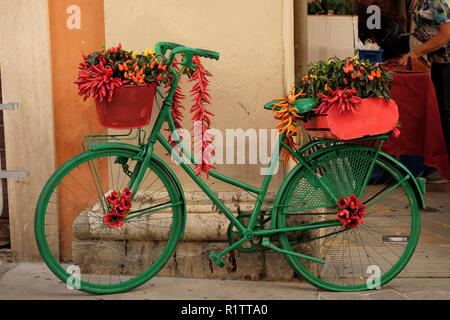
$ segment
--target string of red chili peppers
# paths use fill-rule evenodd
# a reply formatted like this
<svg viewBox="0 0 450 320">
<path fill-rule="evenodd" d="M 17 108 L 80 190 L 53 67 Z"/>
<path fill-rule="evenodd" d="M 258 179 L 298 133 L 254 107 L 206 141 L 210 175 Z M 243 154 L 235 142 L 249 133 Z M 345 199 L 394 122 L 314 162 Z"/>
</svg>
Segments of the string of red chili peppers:
<svg viewBox="0 0 450 320">
<path fill-rule="evenodd" d="M 212 135 L 206 131 L 210 128 L 211 122 L 208 116 L 215 116 L 204 106 L 211 103 L 211 98 L 208 92 L 209 81 L 206 77 L 213 76 L 205 70 L 198 56 L 194 56 L 192 62 L 198 67 L 189 80 L 189 82 L 197 81 L 190 91 L 193 97 L 194 104 L 189 111 L 194 114 L 191 119 L 194 123 L 194 154 L 201 152 L 201 156 L 200 163 L 195 166 L 196 176 L 201 176 L 202 172 L 205 172 L 208 178 L 210 169 L 216 169 L 211 164 L 213 155 L 215 154 Z M 196 124 L 202 127 L 200 128 L 195 128 Z M 201 130 L 201 136 L 197 133 Z"/>
<path fill-rule="evenodd" d="M 103 52 L 99 57 L 99 63 L 95 65 L 86 62 L 89 56 L 83 55 L 84 61 L 80 63 L 78 79 L 74 83 L 78 85 L 79 95 L 82 96 L 84 101 L 91 96 L 95 99 L 101 102 L 106 98 L 109 103 L 112 99 L 113 93 L 115 88 L 118 88 L 127 83 L 127 80 L 123 81 L 119 78 L 112 77 L 113 73 L 113 70 L 111 66 L 106 65 L 107 63 L 105 56 L 107 52 Z M 119 47 L 111 48 L 111 52 L 117 52 L 121 46 L 119 43 Z M 113 63 L 111 58 L 109 62 Z"/>
<path fill-rule="evenodd" d="M 205 105 L 210 103 L 211 98 L 208 92 L 209 81 L 207 77 L 213 76 L 205 70 L 198 56 L 194 56 L 192 61 L 197 67 L 188 82 L 196 82 L 190 91 L 193 98 L 194 103 L 190 109 L 191 114 L 193 114 L 191 119 L 194 124 L 193 130 L 194 132 L 194 154 L 201 154 L 200 161 L 195 167 L 196 175 L 200 176 L 204 171 L 209 178 L 209 169 L 216 169 L 211 165 L 212 161 L 212 157 L 215 153 L 213 143 L 213 136 L 206 130 L 210 129 L 211 123 L 209 116 L 214 116 L 214 114 L 208 110 Z M 183 128 L 181 122 L 183 118 L 183 113 L 181 109 L 185 109 L 181 102 L 186 96 L 182 94 L 181 87 L 181 78 L 174 95 L 171 111 L 174 121 L 175 129 Z M 177 143 L 170 134 L 168 139 L 172 146 L 176 147 Z M 179 72 L 179 62 L 175 60 L 172 66 Z M 171 81 L 169 78 L 169 82 L 166 88 L 170 90 Z"/>
<path fill-rule="evenodd" d="M 186 109 L 182 104 L 182 100 L 184 100 L 185 96 L 182 92 L 180 84 L 181 84 L 181 78 L 177 87 L 174 93 L 174 95 L 171 110 L 172 117 L 174 121 L 175 129 L 179 129 L 183 128 L 181 122 L 183 118 L 183 111 L 180 109 Z M 180 62 L 175 58 L 172 65 L 177 73 L 180 71 Z M 173 148 L 177 146 L 177 142 L 172 138 L 174 137 L 171 132 L 168 139 Z M 171 85 L 173 79 L 169 78 L 169 80 L 166 86 L 166 96 L 170 90 Z M 170 131 L 170 128 L 168 128 L 167 131 Z M 179 151 L 179 152 L 181 156 L 181 151 Z M 180 135 L 180 139 L 182 138 Z"/>
</svg>

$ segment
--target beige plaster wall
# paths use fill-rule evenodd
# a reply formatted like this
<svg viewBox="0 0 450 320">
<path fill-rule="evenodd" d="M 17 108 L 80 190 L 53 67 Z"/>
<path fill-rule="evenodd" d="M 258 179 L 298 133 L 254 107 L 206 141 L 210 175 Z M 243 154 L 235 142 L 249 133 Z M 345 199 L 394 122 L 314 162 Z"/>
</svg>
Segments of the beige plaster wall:
<svg viewBox="0 0 450 320">
<path fill-rule="evenodd" d="M 54 158 L 52 89 L 51 75 L 48 8 L 47 0 L 19 0 L 9 1 L 1 0 L 0 5 L 0 65 L 2 76 L 2 93 L 4 102 L 19 102 L 19 110 L 9 111 L 4 112 L 5 123 L 6 161 L 8 170 L 26 170 L 30 172 L 30 177 L 23 179 L 8 179 L 8 186 L 12 251 L 20 258 L 24 256 L 30 257 L 38 256 L 34 238 L 33 223 L 35 206 L 40 192 L 45 182 L 54 170 L 55 163 Z"/>
<path fill-rule="evenodd" d="M 111 46 L 121 42 L 125 48 L 140 50 L 153 46 L 157 41 L 167 41 L 179 43 L 189 46 L 217 51 L 221 53 L 219 62 L 204 58 L 204 66 L 214 75 L 211 81 L 211 94 L 213 103 L 210 108 L 215 115 L 212 126 L 225 134 L 225 129 L 272 129 L 276 124 L 271 112 L 263 109 L 265 103 L 275 98 L 285 96 L 285 84 L 293 77 L 293 54 L 292 15 L 292 1 L 254 0 L 207 1 L 201 0 L 184 1 L 180 0 L 158 2 L 143 0 L 126 1 L 116 0 L 105 0 L 105 21 L 106 45 Z M 259 186 L 263 178 L 259 169 L 267 165 L 217 164 L 217 171 L 251 184 Z M 181 178 L 185 191 L 196 190 L 195 186 L 180 169 L 172 165 Z M 230 190 L 229 186 L 210 178 L 209 183 L 217 192 Z M 276 189 L 283 177 L 283 169 L 281 167 L 270 189 Z M 191 128 L 190 116 L 187 110 L 184 123 L 184 128 Z M 169 162 L 168 158 L 160 149 L 159 154 Z M 184 88 L 190 88 L 191 84 L 184 80 Z M 292 68 L 292 75 L 286 75 L 286 69 Z M 190 108 L 188 95 L 186 109 Z M 283 21 L 287 11 L 288 17 Z"/>
</svg>

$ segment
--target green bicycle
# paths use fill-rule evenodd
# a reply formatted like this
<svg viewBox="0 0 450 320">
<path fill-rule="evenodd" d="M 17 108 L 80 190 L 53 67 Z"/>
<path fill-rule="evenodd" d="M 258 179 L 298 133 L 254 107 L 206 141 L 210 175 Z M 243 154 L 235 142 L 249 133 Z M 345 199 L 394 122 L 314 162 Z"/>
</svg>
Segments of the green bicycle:
<svg viewBox="0 0 450 320">
<path fill-rule="evenodd" d="M 105 138 L 93 136 L 83 142 L 87 149 L 66 162 L 51 176 L 41 192 L 35 211 L 35 236 L 40 253 L 50 269 L 61 281 L 74 284 L 77 289 L 97 294 L 106 294 L 126 291 L 141 285 L 157 274 L 172 256 L 177 244 L 183 237 L 186 219 L 186 203 L 181 183 L 168 165 L 153 153 L 157 141 L 169 152 L 186 172 L 230 221 L 229 236 L 230 246 L 221 252 L 211 252 L 210 259 L 220 266 L 226 265 L 223 256 L 234 249 L 247 252 L 263 248 L 281 252 L 296 272 L 313 285 L 325 290 L 352 291 L 373 289 L 368 282 L 375 280 L 381 286 L 393 279 L 406 266 L 416 247 L 420 231 L 420 209 L 424 207 L 422 184 L 399 162 L 381 151 L 381 146 L 389 138 L 386 134 L 347 141 L 315 140 L 294 152 L 284 141 L 285 135 L 281 135 L 271 158 L 267 174 L 260 187 L 252 186 L 211 170 L 209 176 L 243 189 L 254 195 L 256 200 L 251 215 L 243 219 L 230 211 L 160 132 L 166 121 L 183 155 L 193 163 L 197 163 L 176 133 L 170 109 L 178 80 L 176 71 L 170 68 L 174 80 L 165 99 L 147 140 L 145 130 L 137 129 L 138 145 L 118 141 L 106 142 L 97 141 Z M 108 211 L 106 197 L 113 190 L 121 190 L 127 186 L 132 192 L 133 207 L 120 227 L 112 228 L 104 223 L 104 216 Z M 268 213 L 261 211 L 274 169 L 278 164 L 280 147 L 286 148 L 298 162 L 284 180 Z M 219 59 L 219 54 L 212 51 L 190 48 L 172 43 L 161 42 L 155 46 L 156 53 L 164 55 L 171 50 L 166 62 L 170 66 L 176 54 L 184 54 L 183 64 L 192 66 L 192 56 Z M 344 227 L 338 216 L 338 200 L 355 195 L 366 211 L 363 222 L 353 227 Z M 108 136 L 107 139 L 132 139 L 119 136 Z M 269 102 L 264 108 L 272 110 L 273 102 Z"/>
</svg>

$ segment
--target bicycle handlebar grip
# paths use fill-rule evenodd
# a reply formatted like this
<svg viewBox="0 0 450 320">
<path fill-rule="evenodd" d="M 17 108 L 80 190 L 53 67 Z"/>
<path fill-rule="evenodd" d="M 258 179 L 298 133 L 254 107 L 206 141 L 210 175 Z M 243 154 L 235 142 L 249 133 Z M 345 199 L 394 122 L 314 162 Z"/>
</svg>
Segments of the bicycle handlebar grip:
<svg viewBox="0 0 450 320">
<path fill-rule="evenodd" d="M 189 48 L 187 47 L 180 46 L 175 48 L 170 52 L 170 53 L 169 57 L 165 63 L 166 64 L 171 65 L 175 55 L 178 54 L 183 53 L 186 55 L 184 59 L 181 63 L 184 67 L 185 66 L 196 68 L 197 66 L 192 63 L 192 60 L 193 56 L 197 56 L 209 58 L 218 60 L 220 55 L 218 52 L 211 51 L 209 50 Z"/>
<path fill-rule="evenodd" d="M 220 53 L 214 51 L 202 49 L 196 49 L 197 53 L 194 55 L 197 55 L 203 57 L 212 59 L 219 60 L 220 54 Z"/>
</svg>

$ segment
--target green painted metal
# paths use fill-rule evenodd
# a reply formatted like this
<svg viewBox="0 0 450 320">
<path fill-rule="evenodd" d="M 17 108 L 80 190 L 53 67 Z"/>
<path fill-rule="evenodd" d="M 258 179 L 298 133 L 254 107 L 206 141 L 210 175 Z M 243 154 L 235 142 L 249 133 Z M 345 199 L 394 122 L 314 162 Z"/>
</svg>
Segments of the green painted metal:
<svg viewBox="0 0 450 320">
<path fill-rule="evenodd" d="M 179 156 L 177 152 L 172 153 L 172 155 L 175 159 L 185 171 L 211 200 L 226 216 L 229 220 L 233 222 L 240 231 L 244 233 L 246 229 L 234 216 L 230 210 L 223 204 L 217 196 L 207 185 L 201 178 L 197 176 L 195 171 Z M 158 140 L 167 151 L 172 152 L 173 148 L 167 140 L 160 134 L 157 137 Z"/>
<path fill-rule="evenodd" d="M 316 258 L 306 255 L 287 250 L 282 249 L 271 243 L 267 237 L 264 237 L 262 241 L 262 245 L 271 249 L 278 252 L 283 253 L 287 255 L 293 256 L 309 260 L 315 261 L 320 263 L 325 264 L 325 260 Z"/>
<path fill-rule="evenodd" d="M 132 220 L 155 212 L 169 208 L 178 206 L 183 204 L 182 200 L 179 201 L 174 203 L 173 204 L 153 206 L 146 209 L 139 210 L 139 211 L 131 212 L 128 214 L 130 215 L 123 219 L 124 222 Z"/>
<path fill-rule="evenodd" d="M 318 102 L 316 98 L 304 98 L 300 99 L 297 99 L 292 105 L 292 107 L 296 108 L 298 114 L 303 114 L 311 111 L 317 107 L 318 106 Z M 268 110 L 273 110 L 275 103 L 276 105 L 279 101 L 275 100 L 269 102 L 264 105 L 264 108 Z M 274 110 L 280 110 L 280 107 L 276 106 Z"/>
<path fill-rule="evenodd" d="M 241 252 L 247 252 L 245 253 L 256 251 L 261 249 L 261 238 L 253 237 L 247 241 L 239 246 L 235 247 L 235 249 Z M 235 229 L 235 227 L 231 222 L 227 230 L 228 241 L 232 246 L 236 242 L 242 239 L 244 236 L 242 233 Z M 254 232 L 260 230 L 264 230 L 266 224 L 271 218 L 265 218 L 261 215 L 252 231 Z M 248 222 L 251 216 L 250 214 L 241 214 L 236 218 L 244 225 L 248 228 Z M 243 222 L 247 220 L 247 223 Z"/>
<path fill-rule="evenodd" d="M 375 163 L 378 158 L 378 155 L 381 150 L 381 149 L 383 142 L 384 141 L 380 140 L 378 146 L 374 155 L 372 155 L 372 160 L 371 160 L 369 169 L 367 171 L 366 175 L 359 191 L 357 194 L 357 197 L 360 198 L 364 192 L 374 168 Z"/>
<path fill-rule="evenodd" d="M 379 155 L 379 156 L 384 158 L 389 161 L 391 165 L 395 166 L 403 175 L 407 175 L 411 177 L 412 185 L 416 198 L 419 203 L 419 207 L 420 209 L 424 209 L 426 208 L 425 201 L 423 195 L 425 192 L 425 187 L 419 185 L 418 181 L 423 182 L 422 178 L 417 178 L 411 173 L 409 169 L 408 169 L 400 162 L 391 156 L 381 151 Z"/>
<path fill-rule="evenodd" d="M 256 237 L 279 235 L 281 249 L 267 240 L 263 243 L 269 248 L 284 253 L 293 268 L 312 284 L 322 289 L 347 291 L 364 289 L 360 286 L 334 286 L 310 274 L 297 259 L 304 259 L 324 264 L 325 260 L 291 250 L 287 234 L 299 232 L 320 231 L 329 228 L 338 228 L 343 226 L 336 218 L 290 226 L 286 226 L 283 216 L 296 214 L 296 210 L 330 209 L 321 213 L 309 212 L 303 216 L 333 215 L 337 209 L 336 205 L 338 197 L 364 193 L 375 164 L 381 165 L 392 173 L 399 182 L 386 193 L 383 197 L 399 187 L 403 188 L 412 204 L 411 208 L 413 217 L 412 235 L 400 263 L 383 278 L 383 284 L 392 279 L 406 264 L 416 245 L 420 228 L 420 215 L 417 219 L 418 206 L 424 207 L 422 181 L 418 182 L 402 164 L 380 151 L 382 142 L 388 140 L 388 134 L 343 141 L 319 140 L 311 142 L 296 152 L 284 143 L 284 135 L 280 136 L 272 154 L 268 171 L 260 187 L 255 187 L 212 170 L 209 173 L 211 177 L 253 193 L 256 201 L 247 225 L 243 224 L 220 200 L 184 159 L 173 148 L 161 133 L 163 125 L 167 122 L 178 147 L 193 165 L 199 162 L 193 157 L 176 132 L 170 110 L 178 83 L 178 74 L 171 66 L 172 84 L 166 97 L 157 89 L 157 94 L 164 98 L 153 127 L 145 143 L 146 134 L 144 130 L 138 129 L 135 137 L 131 137 L 131 132 L 127 135 L 103 136 L 87 136 L 83 141 L 85 152 L 68 161 L 54 173 L 45 186 L 41 194 L 36 208 L 35 223 L 35 231 L 38 247 L 44 260 L 53 272 L 64 282 L 69 276 L 48 250 L 44 229 L 45 211 L 51 194 L 61 180 L 78 164 L 112 152 L 119 158 L 133 158 L 137 163 L 130 177 L 129 185 L 134 195 L 138 193 L 147 168 L 151 168 L 169 188 L 171 203 L 164 203 L 135 211 L 126 219 L 130 221 L 171 207 L 176 213 L 173 223 L 174 235 L 169 240 L 158 262 L 140 275 L 121 284 L 109 285 L 92 285 L 83 281 L 81 290 L 94 293 L 110 293 L 126 291 L 141 284 L 157 274 L 171 256 L 178 240 L 183 236 L 186 220 L 185 200 L 183 191 L 178 179 L 169 166 L 153 154 L 154 144 L 158 142 L 167 150 L 191 178 L 230 221 L 230 225 L 237 229 L 242 238 L 230 244 L 226 249 L 218 253 L 212 252 L 209 257 L 220 266 L 225 266 L 225 261 L 221 258 L 233 249 L 239 249 L 245 242 L 249 242 Z M 279 152 L 281 146 L 285 147 L 299 162 L 282 183 L 271 209 L 271 228 L 267 229 L 260 222 L 261 209 L 275 169 L 279 164 Z M 176 54 L 184 54 L 182 65 L 193 67 L 192 59 L 195 55 L 218 60 L 220 55 L 216 52 L 185 47 L 179 44 L 167 42 L 159 42 L 155 47 L 156 53 L 165 56 L 170 49 L 170 54 L 165 63 L 170 65 Z M 336 176 L 330 175 L 330 163 L 342 156 L 341 152 L 357 166 L 350 165 L 344 161 L 343 166 L 351 170 L 341 170 Z M 317 104 L 316 99 L 300 99 L 293 104 L 301 114 L 311 111 Z M 373 141 L 373 147 L 367 147 L 356 145 L 331 145 L 341 142 L 353 141 Z M 118 142 L 96 143 L 102 140 L 130 140 L 138 138 L 138 146 Z M 348 242 L 352 232 L 340 230 L 329 234 L 321 235 L 318 240 L 338 234 L 347 236 Z M 307 151 L 319 144 L 327 146 L 307 156 Z M 294 195 L 298 196 L 295 204 L 297 208 L 292 208 L 290 200 Z M 383 198 L 379 197 L 369 203 L 369 208 Z M 272 109 L 274 101 L 263 106 L 267 109 Z M 100 184 L 98 197 L 104 196 L 103 189 Z M 98 175 L 94 170 L 93 178 L 99 182 Z M 300 191 L 305 180 L 307 190 Z M 378 141 L 378 148 L 373 148 Z"/>
<path fill-rule="evenodd" d="M 381 199 L 389 194 L 393 191 L 399 186 L 405 182 L 406 180 L 410 179 L 410 176 L 406 176 L 402 179 L 388 190 L 388 191 L 383 194 L 383 196 L 378 197 L 374 200 L 372 201 L 368 204 L 366 204 L 366 208 L 369 208 L 377 202 L 381 200 Z"/>
<path fill-rule="evenodd" d="M 305 225 L 301 225 L 292 227 L 277 227 L 273 229 L 257 230 L 252 233 L 256 236 L 264 236 L 283 233 L 297 231 L 305 231 L 313 229 L 319 229 L 329 227 L 338 226 L 342 226 L 342 223 L 340 222 L 336 219 L 331 219 L 333 220 L 329 220 L 318 223 L 313 223 Z"/>
<path fill-rule="evenodd" d="M 285 148 L 298 160 L 299 164 L 303 166 L 307 170 L 311 173 L 311 177 L 320 185 L 327 194 L 334 202 L 335 203 L 337 203 L 338 198 L 332 190 L 330 189 L 328 184 L 321 179 L 320 179 L 318 175 L 316 175 L 310 165 L 306 160 L 305 162 L 305 158 L 300 156 L 293 150 L 283 141 L 280 141 L 284 148 Z"/>
<path fill-rule="evenodd" d="M 416 180 L 419 187 L 422 195 L 426 193 L 426 179 L 421 177 L 416 177 Z"/>
<path fill-rule="evenodd" d="M 261 195 L 262 191 L 260 188 L 250 185 L 247 184 L 235 179 L 229 177 L 219 173 L 213 170 L 212 169 L 209 173 L 210 176 L 216 179 L 224 182 L 238 187 Z"/>
<path fill-rule="evenodd" d="M 99 143 L 99 141 L 107 141 L 111 142 L 111 140 L 118 141 L 126 141 L 126 140 L 130 141 L 138 139 L 138 145 L 143 146 L 146 135 L 146 131 L 141 128 L 137 128 L 135 135 L 132 135 L 133 129 L 130 129 L 128 133 L 124 134 L 102 135 L 87 135 L 83 138 L 82 143 L 83 151 L 89 150 L 92 146 Z"/>
<path fill-rule="evenodd" d="M 325 139 L 313 140 L 308 143 L 298 150 L 297 153 L 300 156 L 304 154 L 308 150 L 318 145 L 332 145 L 340 143 L 362 142 L 363 141 L 372 141 L 375 143 L 379 141 L 382 141 L 387 142 L 389 138 L 389 134 L 379 134 L 381 135 L 370 136 L 359 138 L 352 139 L 348 140 L 331 140 Z"/>
</svg>

